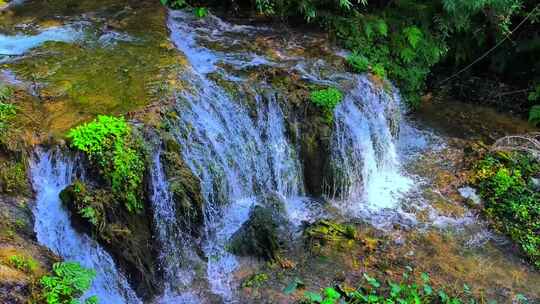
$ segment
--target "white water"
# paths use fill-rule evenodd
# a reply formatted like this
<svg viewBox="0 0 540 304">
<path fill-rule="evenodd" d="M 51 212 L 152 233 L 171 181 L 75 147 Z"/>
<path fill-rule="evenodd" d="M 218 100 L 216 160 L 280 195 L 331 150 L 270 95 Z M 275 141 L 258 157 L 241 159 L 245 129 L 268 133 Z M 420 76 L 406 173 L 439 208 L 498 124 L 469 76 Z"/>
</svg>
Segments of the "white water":
<svg viewBox="0 0 540 304">
<path fill-rule="evenodd" d="M 58 194 L 73 181 L 76 171 L 74 159 L 63 155 L 60 151 L 48 152 L 37 150 L 31 162 L 31 170 L 32 182 L 36 195 L 36 204 L 33 210 L 36 221 L 35 229 L 39 243 L 47 247 L 67 261 L 77 261 L 84 267 L 94 269 L 97 274 L 90 289 L 85 296 L 97 295 L 100 303 L 115 304 L 124 304 L 141 303 L 129 285 L 123 274 L 118 271 L 110 255 L 106 252 L 92 239 L 85 234 L 78 233 L 71 225 L 68 213 L 63 206 Z"/>
<path fill-rule="evenodd" d="M 164 273 L 165 289 L 164 294 L 158 301 L 161 303 L 199 303 L 198 298 L 185 290 L 192 282 L 195 275 L 192 265 L 200 262 L 193 249 L 190 245 L 195 245 L 195 241 L 189 234 L 185 226 L 177 221 L 177 211 L 173 199 L 169 190 L 169 183 L 167 182 L 160 158 L 161 154 L 160 149 L 154 153 L 151 171 L 152 203 L 156 237 L 161 245 L 160 259 L 160 264 Z"/>
<path fill-rule="evenodd" d="M 82 31 L 66 26 L 64 27 L 54 27 L 48 28 L 35 35 L 26 35 L 20 34 L 11 36 L 0 34 L 0 56 L 17 56 L 22 55 L 31 49 L 39 46 L 48 41 L 70 42 L 74 41 L 82 35 Z"/>
<path fill-rule="evenodd" d="M 303 193 L 303 188 L 300 167 L 296 151 L 286 139 L 283 116 L 275 98 L 271 93 L 266 96 L 258 95 L 255 101 L 257 105 L 257 118 L 253 121 L 244 106 L 231 98 L 224 90 L 207 78 L 205 73 L 216 70 L 215 63 L 219 60 L 242 64 L 254 64 L 253 56 L 246 56 L 247 63 L 238 58 L 223 57 L 197 45 L 194 37 L 197 31 L 205 29 L 212 33 L 212 28 L 204 25 L 196 26 L 192 17 L 183 13 L 171 13 L 168 24 L 175 44 L 187 57 L 191 64 L 191 70 L 183 74 L 183 80 L 191 85 L 190 92 L 178 92 L 178 112 L 181 116 L 176 125 L 176 135 L 183 148 L 182 153 L 185 160 L 192 170 L 200 179 L 205 202 L 205 220 L 206 238 L 203 248 L 208 259 L 207 275 L 212 291 L 222 297 L 225 302 L 235 302 L 231 275 L 238 265 L 238 260 L 224 249 L 231 235 L 248 219 L 250 209 L 257 203 L 257 194 L 276 192 L 286 197 L 292 197 Z M 222 29 L 239 30 L 231 26 L 224 27 L 224 23 L 220 23 Z M 217 22 L 215 18 L 210 18 L 206 22 Z"/>
<path fill-rule="evenodd" d="M 333 191 L 327 195 L 334 200 L 348 212 L 358 216 L 385 209 L 398 207 L 400 193 L 406 193 L 413 185 L 413 181 L 404 175 L 401 170 L 397 139 L 398 129 L 392 132 L 391 125 L 399 127 L 400 101 L 398 93 L 388 94 L 381 88 L 377 88 L 365 76 L 355 76 L 357 85 L 353 90 L 349 91 L 344 100 L 335 110 L 333 135 L 331 147 L 332 168 L 335 175 L 331 182 Z"/>
</svg>

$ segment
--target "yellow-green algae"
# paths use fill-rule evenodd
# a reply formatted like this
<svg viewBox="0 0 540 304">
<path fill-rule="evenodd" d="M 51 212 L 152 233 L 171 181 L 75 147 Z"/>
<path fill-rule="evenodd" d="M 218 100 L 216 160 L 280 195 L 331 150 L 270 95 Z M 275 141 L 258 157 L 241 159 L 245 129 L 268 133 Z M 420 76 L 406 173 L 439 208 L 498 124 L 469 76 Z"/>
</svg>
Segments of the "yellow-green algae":
<svg viewBox="0 0 540 304">
<path fill-rule="evenodd" d="M 166 25 L 166 10 L 154 2 L 106 1 L 78 1 L 75 11 L 89 13 L 99 8 L 103 19 L 98 18 L 88 31 L 100 32 L 105 29 L 128 35 L 132 38 L 128 41 L 117 41 L 113 44 L 102 44 L 95 41 L 84 41 L 76 43 L 49 42 L 34 50 L 27 57 L 3 66 L 13 71 L 18 78 L 26 82 L 39 85 L 35 99 L 23 93 L 24 98 L 19 99 L 22 120 L 29 120 L 22 124 L 34 144 L 50 136 L 57 138 L 63 136 L 68 129 L 92 118 L 99 114 L 124 115 L 144 110 L 150 103 L 163 101 L 163 93 L 169 87 L 176 84 L 176 76 L 185 64 L 185 60 L 174 48 L 169 41 Z M 63 13 L 68 9 L 57 1 L 51 1 L 50 11 Z M 26 21 L 29 16 L 21 12 L 19 17 Z M 44 18 L 45 13 L 39 13 L 34 19 Z M 34 2 L 29 2 L 30 7 L 38 5 Z"/>
</svg>

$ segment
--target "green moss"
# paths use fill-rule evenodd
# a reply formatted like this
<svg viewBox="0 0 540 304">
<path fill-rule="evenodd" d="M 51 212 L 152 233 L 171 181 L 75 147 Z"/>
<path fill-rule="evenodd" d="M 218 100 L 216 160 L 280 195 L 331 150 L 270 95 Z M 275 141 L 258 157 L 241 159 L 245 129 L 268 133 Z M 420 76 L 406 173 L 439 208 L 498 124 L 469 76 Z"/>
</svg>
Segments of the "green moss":
<svg viewBox="0 0 540 304">
<path fill-rule="evenodd" d="M 34 272 L 37 269 L 38 265 L 36 261 L 33 258 L 29 257 L 25 257 L 17 255 L 14 255 L 9 257 L 8 261 L 9 261 L 10 265 L 17 269 L 30 274 Z"/>
<path fill-rule="evenodd" d="M 0 192 L 10 194 L 26 195 L 30 193 L 30 188 L 28 183 L 27 174 L 27 168 L 23 162 L 7 161 L 0 161 Z"/>
<path fill-rule="evenodd" d="M 480 194 L 485 202 L 484 213 L 493 220 L 498 229 L 507 234 L 517 243 L 533 264 L 540 268 L 540 194 L 535 188 L 533 177 L 540 175 L 540 162 L 528 155 L 521 153 L 495 153 L 487 156 L 477 163 L 474 170 L 473 183 L 480 189 Z"/>
<path fill-rule="evenodd" d="M 128 211 L 133 212 L 140 212 L 143 208 L 143 204 L 141 200 L 142 194 L 142 185 L 145 166 L 141 149 L 132 135 L 131 127 L 125 121 L 122 117 L 118 118 L 109 116 L 98 116 L 97 120 L 81 125 L 69 131 L 68 136 L 71 140 L 71 146 L 86 153 L 93 164 L 94 164 L 102 171 L 105 178 L 111 187 L 112 191 L 119 200 L 123 202 Z M 90 215 L 92 210 L 87 210 Z"/>
<path fill-rule="evenodd" d="M 335 223 L 327 220 L 320 220 L 306 228 L 304 231 L 305 236 L 311 239 L 315 239 L 329 241 L 352 240 L 356 239 L 356 229 L 354 226 Z"/>
<path fill-rule="evenodd" d="M 258 288 L 262 286 L 267 280 L 268 282 L 269 276 L 265 273 L 258 273 L 251 276 L 242 282 L 241 287 L 244 288 Z"/>
</svg>

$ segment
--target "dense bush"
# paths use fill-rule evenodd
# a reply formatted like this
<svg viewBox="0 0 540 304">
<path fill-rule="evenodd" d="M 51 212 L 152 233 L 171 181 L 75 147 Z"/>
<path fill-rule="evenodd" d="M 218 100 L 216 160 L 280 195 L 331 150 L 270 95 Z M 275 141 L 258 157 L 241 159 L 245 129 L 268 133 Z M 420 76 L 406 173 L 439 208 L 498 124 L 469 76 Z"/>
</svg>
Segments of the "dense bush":
<svg viewBox="0 0 540 304">
<path fill-rule="evenodd" d="M 103 173 L 113 192 L 124 203 L 129 212 L 137 212 L 143 209 L 143 205 L 141 200 L 142 194 L 142 187 L 143 175 L 145 168 L 142 156 L 137 141 L 133 138 L 131 128 L 123 118 L 107 116 L 99 116 L 95 120 L 77 127 L 69 131 L 68 136 L 71 140 L 71 145 L 75 148 L 86 153 L 92 163 L 96 164 Z"/>
<path fill-rule="evenodd" d="M 507 234 L 518 244 L 534 265 L 540 268 L 540 193 L 535 187 L 533 177 L 540 175 L 540 162 L 525 154 L 519 153 L 499 153 L 490 155 L 479 161 L 475 168 L 473 181 L 480 190 L 480 194 L 485 202 L 485 213 L 494 220 L 495 225 L 503 232 Z"/>
<path fill-rule="evenodd" d="M 96 273 L 92 270 L 81 267 L 78 263 L 72 262 L 62 262 L 53 264 L 53 275 L 42 277 L 40 281 L 43 288 L 43 295 L 47 304 L 76 304 L 80 303 L 78 300 L 90 287 Z M 97 304 L 98 302 L 96 295 L 85 300 L 84 304 Z"/>
<path fill-rule="evenodd" d="M 472 304 L 481 303 L 473 298 L 468 286 L 464 284 L 464 290 L 462 294 L 453 296 L 449 295 L 443 290 L 436 290 L 430 284 L 430 278 L 426 273 L 422 273 L 420 284 L 416 283 L 408 270 L 403 275 L 402 280 L 396 283 L 389 280 L 382 282 L 364 273 L 365 283 L 355 290 L 351 291 L 345 291 L 338 287 L 329 287 L 324 289 L 322 293 L 312 292 L 306 292 L 303 303 L 308 304 L 316 303 L 325 304 L 350 303 L 353 304 L 370 303 L 377 304 L 391 304 L 395 303 L 404 304 L 458 304 L 465 303 Z"/>
</svg>

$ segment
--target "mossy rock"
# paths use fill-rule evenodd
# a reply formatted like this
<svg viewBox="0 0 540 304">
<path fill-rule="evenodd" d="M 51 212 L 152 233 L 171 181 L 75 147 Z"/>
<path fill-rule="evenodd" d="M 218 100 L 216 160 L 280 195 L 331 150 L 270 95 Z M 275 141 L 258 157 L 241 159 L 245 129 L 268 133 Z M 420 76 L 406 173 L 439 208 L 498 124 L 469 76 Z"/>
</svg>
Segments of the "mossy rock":
<svg viewBox="0 0 540 304">
<path fill-rule="evenodd" d="M 248 220 L 242 226 L 232 237 L 230 242 L 229 249 L 232 253 L 242 256 L 252 256 L 271 261 L 277 260 L 281 252 L 288 247 L 288 243 L 290 239 L 286 230 L 287 222 L 283 216 L 273 208 L 269 207 L 255 206 L 251 212 Z"/>
<path fill-rule="evenodd" d="M 60 193 L 60 198 L 71 213 L 73 225 L 76 229 L 92 236 L 111 253 L 117 263 L 125 273 L 129 274 L 128 278 L 136 291 L 142 298 L 150 298 L 159 292 L 159 278 L 157 270 L 158 260 L 158 250 L 152 236 L 151 216 L 144 213 L 131 213 L 116 199 L 114 194 L 109 191 L 81 181 L 76 181 Z"/>
<path fill-rule="evenodd" d="M 181 147 L 176 140 L 170 136 L 164 134 L 164 142 L 165 150 L 160 157 L 169 183 L 169 189 L 172 194 L 177 212 L 177 221 L 180 223 L 185 223 L 192 234 L 196 237 L 200 236 L 202 226 L 204 219 L 204 205 L 199 178 L 193 174 L 182 158 L 180 152 Z"/>
<path fill-rule="evenodd" d="M 357 232 L 354 226 L 345 224 L 341 224 L 327 220 L 320 220 L 306 227 L 303 234 L 309 247 L 318 246 L 323 246 L 327 244 L 336 244 L 345 242 L 346 243 L 357 239 Z"/>
</svg>

